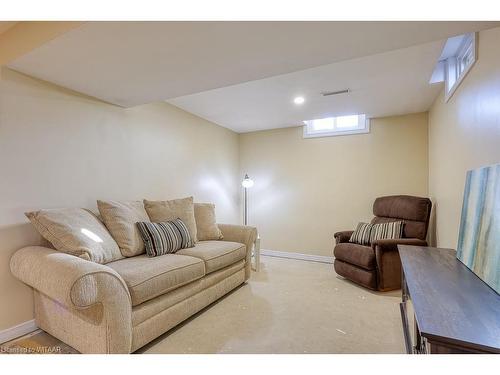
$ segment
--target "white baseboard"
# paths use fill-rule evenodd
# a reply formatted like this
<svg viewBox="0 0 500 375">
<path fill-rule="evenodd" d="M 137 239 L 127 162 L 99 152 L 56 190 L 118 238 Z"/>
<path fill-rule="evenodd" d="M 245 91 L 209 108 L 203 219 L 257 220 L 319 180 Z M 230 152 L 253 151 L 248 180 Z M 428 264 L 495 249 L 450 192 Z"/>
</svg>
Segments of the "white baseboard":
<svg viewBox="0 0 500 375">
<path fill-rule="evenodd" d="M 261 251 L 261 255 L 266 256 L 285 258 L 301 260 L 317 262 L 332 264 L 334 263 L 334 256 L 324 256 L 307 254 L 290 252 L 279 251 L 263 249 Z"/>
<path fill-rule="evenodd" d="M 0 344 L 4 343 L 25 335 L 34 331 L 38 329 L 34 319 L 22 323 L 4 330 L 0 331 Z"/>
</svg>

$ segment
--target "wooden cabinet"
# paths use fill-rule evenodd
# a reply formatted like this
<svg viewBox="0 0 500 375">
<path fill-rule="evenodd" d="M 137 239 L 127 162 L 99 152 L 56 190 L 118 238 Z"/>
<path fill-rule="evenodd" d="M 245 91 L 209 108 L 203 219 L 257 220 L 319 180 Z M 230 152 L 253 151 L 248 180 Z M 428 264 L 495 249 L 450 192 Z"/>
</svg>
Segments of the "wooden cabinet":
<svg viewBox="0 0 500 375">
<path fill-rule="evenodd" d="M 410 354 L 491 353 L 500 353 L 500 296 L 457 259 L 454 250 L 427 247 L 398 245 L 402 266 L 402 301 L 400 305 L 406 349 Z"/>
</svg>

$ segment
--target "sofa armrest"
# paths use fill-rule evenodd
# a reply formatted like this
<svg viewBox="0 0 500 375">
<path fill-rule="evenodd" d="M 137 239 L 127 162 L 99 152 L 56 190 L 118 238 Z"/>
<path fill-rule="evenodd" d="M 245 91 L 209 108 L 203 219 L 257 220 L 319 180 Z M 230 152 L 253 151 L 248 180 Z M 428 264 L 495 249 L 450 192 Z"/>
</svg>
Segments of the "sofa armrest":
<svg viewBox="0 0 500 375">
<path fill-rule="evenodd" d="M 344 231 L 336 232 L 334 235 L 335 241 L 336 239 L 336 244 L 347 242 L 349 242 L 349 240 L 354 231 L 350 230 L 351 231 Z"/>
<path fill-rule="evenodd" d="M 257 228 L 250 226 L 237 225 L 229 224 L 218 224 L 218 226 L 221 231 L 223 235 L 223 241 L 228 241 L 241 243 L 246 245 L 247 252 L 246 257 L 246 265 L 245 269 L 246 279 L 250 278 L 251 268 L 251 254 L 256 240 L 258 235 Z"/>
<path fill-rule="evenodd" d="M 11 257 L 10 266 L 12 274 L 23 282 L 69 309 L 78 309 L 85 315 L 85 310 L 97 304 L 102 304 L 104 314 L 100 323 L 104 324 L 107 351 L 113 353 L 128 353 L 131 349 L 131 297 L 125 282 L 118 273 L 109 267 L 51 249 L 38 246 L 31 246 L 19 250 Z"/>
<path fill-rule="evenodd" d="M 397 245 L 402 244 L 406 245 L 423 246 L 427 246 L 427 241 L 415 238 L 402 238 L 400 239 L 386 239 L 378 240 L 374 241 L 371 245 L 375 251 L 397 251 Z"/>
<path fill-rule="evenodd" d="M 223 235 L 223 241 L 229 241 L 236 242 L 245 244 L 247 247 L 247 249 L 251 249 L 257 237 L 257 228 L 250 226 L 239 225 L 227 224 L 218 224 L 218 226 L 221 231 Z"/>
</svg>

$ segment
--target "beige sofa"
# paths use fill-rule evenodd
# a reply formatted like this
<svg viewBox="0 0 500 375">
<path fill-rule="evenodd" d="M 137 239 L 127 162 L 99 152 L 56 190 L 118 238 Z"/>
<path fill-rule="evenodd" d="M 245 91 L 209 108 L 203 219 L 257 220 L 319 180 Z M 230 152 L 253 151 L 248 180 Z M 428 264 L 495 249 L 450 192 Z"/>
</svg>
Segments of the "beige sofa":
<svg viewBox="0 0 500 375">
<path fill-rule="evenodd" d="M 11 270 L 16 277 L 34 289 L 35 315 L 37 326 L 83 353 L 128 353 L 133 352 L 167 331 L 246 281 L 251 275 L 251 251 L 257 235 L 255 227 L 219 224 L 224 239 L 217 241 L 199 241 L 194 248 L 183 249 L 174 254 L 151 258 L 144 254 L 114 261 L 103 265 L 51 249 L 37 246 L 23 248 L 15 253 L 11 260 Z"/>
</svg>

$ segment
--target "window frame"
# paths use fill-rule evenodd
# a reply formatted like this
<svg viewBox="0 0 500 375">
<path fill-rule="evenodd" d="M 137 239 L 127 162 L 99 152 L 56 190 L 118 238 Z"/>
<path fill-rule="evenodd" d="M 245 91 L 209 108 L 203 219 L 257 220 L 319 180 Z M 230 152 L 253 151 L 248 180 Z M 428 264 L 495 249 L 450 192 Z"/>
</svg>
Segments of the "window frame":
<svg viewBox="0 0 500 375">
<path fill-rule="evenodd" d="M 444 65 L 445 95 L 445 102 L 448 102 L 477 60 L 477 47 L 478 33 L 468 33 L 465 37 L 457 51 L 454 55 L 447 58 Z M 470 55 L 471 58 L 469 62 L 466 66 L 462 67 L 463 59 Z M 450 85 L 451 77 L 453 77 L 454 82 Z"/>
<path fill-rule="evenodd" d="M 334 123 L 333 129 L 322 131 L 315 131 L 311 129 L 312 122 L 316 120 L 322 120 L 318 119 L 304 121 L 303 132 L 303 138 L 313 138 L 326 137 L 339 136 L 359 134 L 366 134 L 370 132 L 370 121 L 365 114 L 354 115 L 358 117 L 358 125 L 361 121 L 364 123 L 364 127 L 360 128 L 350 128 L 343 130 L 341 128 L 337 128 L 336 123 L 336 119 L 339 117 L 345 117 L 343 116 L 338 116 L 326 117 L 333 119 Z"/>
</svg>

